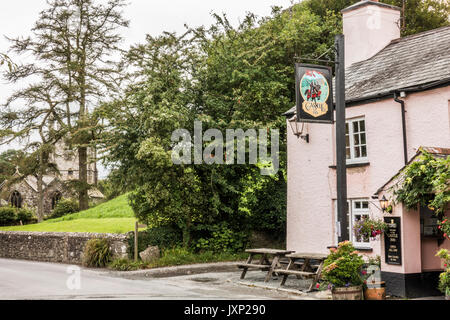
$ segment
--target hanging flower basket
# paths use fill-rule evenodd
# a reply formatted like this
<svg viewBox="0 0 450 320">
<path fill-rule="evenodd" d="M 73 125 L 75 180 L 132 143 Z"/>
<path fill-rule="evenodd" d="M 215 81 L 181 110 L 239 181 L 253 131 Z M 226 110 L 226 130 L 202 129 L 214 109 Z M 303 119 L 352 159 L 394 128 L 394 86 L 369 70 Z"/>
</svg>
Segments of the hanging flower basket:
<svg viewBox="0 0 450 320">
<path fill-rule="evenodd" d="M 383 220 L 377 220 L 368 218 L 364 219 L 356 221 L 353 227 L 353 230 L 356 238 L 366 241 L 370 238 L 370 239 L 375 240 L 382 234 L 387 230 L 388 226 Z"/>
</svg>

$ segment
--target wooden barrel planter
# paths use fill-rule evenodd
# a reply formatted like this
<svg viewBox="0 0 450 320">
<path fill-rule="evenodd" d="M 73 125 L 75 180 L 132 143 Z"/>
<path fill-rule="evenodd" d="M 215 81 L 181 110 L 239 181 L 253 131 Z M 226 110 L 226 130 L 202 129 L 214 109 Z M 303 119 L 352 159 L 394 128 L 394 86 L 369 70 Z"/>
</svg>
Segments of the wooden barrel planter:
<svg viewBox="0 0 450 320">
<path fill-rule="evenodd" d="M 363 290 L 362 286 L 351 286 L 349 287 L 341 287 L 333 288 L 332 291 L 332 299 L 335 300 L 363 300 Z"/>
<path fill-rule="evenodd" d="M 364 296 L 365 300 L 385 300 L 386 298 L 386 291 L 385 282 L 379 282 L 375 283 L 367 283 L 367 287 L 364 291 Z"/>
</svg>

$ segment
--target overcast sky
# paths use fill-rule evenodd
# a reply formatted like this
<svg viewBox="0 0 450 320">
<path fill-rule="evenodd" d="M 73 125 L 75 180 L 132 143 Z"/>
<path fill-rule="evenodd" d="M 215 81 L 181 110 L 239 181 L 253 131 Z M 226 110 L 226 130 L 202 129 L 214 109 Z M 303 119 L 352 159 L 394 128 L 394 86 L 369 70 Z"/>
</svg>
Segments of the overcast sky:
<svg viewBox="0 0 450 320">
<path fill-rule="evenodd" d="M 129 5 L 124 12 L 124 17 L 130 21 L 130 27 L 122 32 L 125 39 L 123 46 L 126 48 L 133 44 L 142 43 L 145 39 L 145 34 L 158 35 L 165 31 L 181 33 L 185 31 L 184 24 L 194 27 L 203 25 L 208 26 L 214 21 L 210 13 L 226 13 L 231 23 L 235 25 L 245 16 L 246 12 L 251 12 L 259 16 L 266 16 L 270 14 L 272 6 L 280 6 L 286 9 L 291 4 L 291 0 L 164 0 L 129 0 Z M 10 1 L 2 1 L 0 9 L 0 52 L 7 52 L 9 44 L 3 36 L 14 37 L 30 35 L 30 31 L 38 17 L 40 11 L 46 8 L 46 0 L 14 0 Z M 6 98 L 10 95 L 14 88 L 0 80 L 0 103 L 4 103 Z M 105 177 L 106 171 L 101 168 L 101 176 Z M 0 151 L 6 150 L 3 145 Z M 17 148 L 17 146 L 10 146 L 10 148 Z"/>
</svg>

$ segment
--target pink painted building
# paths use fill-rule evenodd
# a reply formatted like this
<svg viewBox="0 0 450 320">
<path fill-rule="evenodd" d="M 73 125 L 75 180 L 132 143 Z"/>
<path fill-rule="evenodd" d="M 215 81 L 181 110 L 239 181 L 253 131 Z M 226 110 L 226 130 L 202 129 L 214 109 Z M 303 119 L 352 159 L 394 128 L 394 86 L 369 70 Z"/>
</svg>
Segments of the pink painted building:
<svg viewBox="0 0 450 320">
<path fill-rule="evenodd" d="M 382 260 L 382 275 L 390 293 L 394 295 L 411 297 L 435 292 L 437 273 L 442 270 L 440 260 L 433 256 L 439 248 L 450 248 L 450 240 L 441 241 L 433 235 L 435 221 L 429 219 L 425 212 L 410 212 L 401 205 L 395 206 L 391 214 L 381 211 L 379 201 L 383 195 L 390 200 L 393 196 L 386 191 L 391 179 L 418 153 L 420 147 L 440 147 L 430 149 L 438 156 L 450 156 L 450 138 L 450 26 L 402 38 L 399 31 L 400 9 L 375 1 L 362 1 L 342 11 L 346 46 L 346 68 L 347 174 L 350 239 L 361 252 L 370 256 L 380 256 Z M 291 125 L 296 116 L 295 106 L 285 114 L 287 118 L 288 142 L 287 249 L 302 252 L 328 253 L 328 246 L 337 245 L 336 181 L 335 126 L 330 124 L 298 123 L 301 135 L 295 135 Z M 390 217 L 400 217 L 401 243 L 401 264 L 391 264 L 385 257 L 384 239 L 369 241 L 355 239 L 352 230 L 353 223 L 366 215 L 373 218 Z M 309 141 L 300 138 L 308 135 Z"/>
</svg>

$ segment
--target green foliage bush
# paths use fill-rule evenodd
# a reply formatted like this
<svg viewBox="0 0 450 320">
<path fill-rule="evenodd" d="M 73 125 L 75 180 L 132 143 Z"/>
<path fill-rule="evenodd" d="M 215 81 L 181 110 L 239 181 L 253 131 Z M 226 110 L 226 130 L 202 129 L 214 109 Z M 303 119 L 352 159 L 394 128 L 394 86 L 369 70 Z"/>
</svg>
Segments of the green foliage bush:
<svg viewBox="0 0 450 320">
<path fill-rule="evenodd" d="M 34 216 L 32 211 L 26 208 L 16 208 L 8 206 L 9 207 L 0 207 L 0 226 L 10 226 L 19 224 L 21 220 L 23 224 L 35 223 L 37 221 Z"/>
<path fill-rule="evenodd" d="M 16 213 L 18 223 L 20 221 L 22 221 L 23 224 L 36 223 L 37 221 L 37 220 L 34 216 L 33 212 L 30 210 L 26 208 L 20 208 L 22 209 L 18 209 Z"/>
<path fill-rule="evenodd" d="M 109 241 L 106 239 L 91 239 L 86 243 L 83 254 L 83 265 L 87 267 L 95 267 L 99 268 L 107 266 L 111 262 L 112 258 L 112 253 L 111 253 Z"/>
<path fill-rule="evenodd" d="M 344 287 L 362 285 L 364 281 L 361 274 L 363 266 L 365 264 L 363 259 L 355 249 L 351 242 L 347 241 L 338 244 L 338 249 L 330 249 L 330 253 L 324 263 L 324 268 L 322 274 L 322 278 L 332 287 Z"/>
<path fill-rule="evenodd" d="M 201 238 L 196 242 L 195 249 L 202 251 L 210 251 L 215 253 L 222 252 L 239 252 L 244 250 L 248 241 L 248 234 L 245 232 L 232 230 L 226 222 L 219 223 L 221 224 L 214 225 L 209 228 L 210 236 L 205 238 Z"/>
<path fill-rule="evenodd" d="M 14 225 L 16 222 L 16 213 L 15 215 L 16 209 L 12 207 L 0 207 L 0 226 L 7 226 Z"/>
<path fill-rule="evenodd" d="M 135 262 L 134 260 L 124 259 L 114 259 L 108 266 L 108 268 L 118 271 L 132 271 L 146 268 L 149 265 L 141 261 Z"/>
<path fill-rule="evenodd" d="M 158 227 L 150 228 L 144 231 L 138 232 L 138 252 L 144 251 L 146 249 L 150 246 L 157 246 L 161 249 L 172 248 L 178 246 L 182 244 L 182 232 L 177 228 L 173 226 L 164 226 Z M 134 232 L 130 232 L 128 240 L 129 244 L 129 254 L 131 258 L 134 254 Z"/>
<path fill-rule="evenodd" d="M 444 266 L 444 272 L 441 273 L 439 277 L 439 283 L 438 288 L 440 291 L 448 296 L 450 296 L 450 254 L 448 250 L 446 249 L 442 249 L 437 252 L 436 256 L 443 260 Z"/>
<path fill-rule="evenodd" d="M 56 205 L 54 209 L 48 219 L 52 219 L 59 218 L 66 215 L 74 213 L 79 212 L 79 205 L 77 201 L 72 199 L 61 199 Z"/>
<path fill-rule="evenodd" d="M 439 279 L 439 284 L 438 289 L 443 293 L 450 296 L 450 270 L 448 270 L 440 274 Z"/>
</svg>

